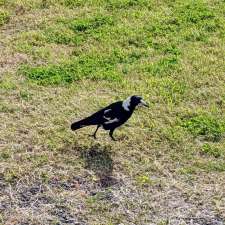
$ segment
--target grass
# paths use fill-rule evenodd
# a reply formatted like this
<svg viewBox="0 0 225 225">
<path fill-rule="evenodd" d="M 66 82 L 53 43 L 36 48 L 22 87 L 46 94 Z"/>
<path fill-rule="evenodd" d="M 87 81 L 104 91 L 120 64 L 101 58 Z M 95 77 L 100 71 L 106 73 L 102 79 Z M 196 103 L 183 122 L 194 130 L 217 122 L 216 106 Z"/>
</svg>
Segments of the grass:
<svg viewBox="0 0 225 225">
<path fill-rule="evenodd" d="M 225 5 L 224 1 L 198 0 L 177 1 L 135 0 L 56 0 L 24 0 L 0 1 L 0 117 L 1 121 L 0 138 L 0 224 L 86 224 L 95 225 L 137 224 L 225 224 L 224 196 L 225 148 L 225 102 L 224 75 Z M 111 142 L 106 131 L 100 130 L 95 141 L 87 135 L 93 132 L 92 128 L 84 128 L 77 132 L 70 132 L 70 122 L 84 117 L 104 106 L 133 94 L 142 95 L 150 105 L 150 110 L 138 109 L 128 123 L 115 132 L 118 142 Z"/>
<path fill-rule="evenodd" d="M 206 143 L 202 146 L 202 150 L 203 154 L 204 154 L 215 157 L 216 158 L 218 158 L 224 155 L 224 151 L 222 149 L 215 146 L 211 145 L 207 143 Z"/>
<path fill-rule="evenodd" d="M 198 136 L 201 135 L 206 137 L 206 139 L 214 141 L 218 141 L 218 139 L 220 139 L 225 130 L 225 125 L 224 120 L 220 121 L 219 120 L 219 119 L 211 117 L 207 115 L 198 115 L 196 116 L 195 116 L 185 120 L 182 124 L 182 126 L 188 129 L 194 136 Z"/>
<path fill-rule="evenodd" d="M 116 63 L 120 61 L 120 58 L 115 55 L 109 57 L 102 55 L 96 55 L 93 54 L 81 56 L 77 59 L 71 60 L 70 62 L 59 65 L 55 65 L 35 67 L 30 67 L 25 66 L 20 69 L 20 73 L 21 73 L 28 77 L 30 80 L 37 81 L 38 84 L 51 84 L 49 85 L 58 84 L 69 83 L 86 78 L 90 78 L 95 80 L 102 79 L 111 81 L 115 80 L 120 80 L 122 75 L 117 72 L 113 70 L 116 65 Z"/>
<path fill-rule="evenodd" d="M 9 20 L 9 13 L 6 11 L 0 9 L 0 26 L 1 26 L 8 22 Z"/>
</svg>

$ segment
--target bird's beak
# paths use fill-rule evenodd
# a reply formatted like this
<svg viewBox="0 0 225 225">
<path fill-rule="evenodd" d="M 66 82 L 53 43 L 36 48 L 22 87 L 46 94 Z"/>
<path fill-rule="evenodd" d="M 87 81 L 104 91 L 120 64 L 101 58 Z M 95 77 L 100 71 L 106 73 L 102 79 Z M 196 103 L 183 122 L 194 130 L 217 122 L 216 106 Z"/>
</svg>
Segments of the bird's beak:
<svg viewBox="0 0 225 225">
<path fill-rule="evenodd" d="M 142 99 L 140 105 L 142 106 L 149 107 L 149 105 L 143 100 Z"/>
</svg>

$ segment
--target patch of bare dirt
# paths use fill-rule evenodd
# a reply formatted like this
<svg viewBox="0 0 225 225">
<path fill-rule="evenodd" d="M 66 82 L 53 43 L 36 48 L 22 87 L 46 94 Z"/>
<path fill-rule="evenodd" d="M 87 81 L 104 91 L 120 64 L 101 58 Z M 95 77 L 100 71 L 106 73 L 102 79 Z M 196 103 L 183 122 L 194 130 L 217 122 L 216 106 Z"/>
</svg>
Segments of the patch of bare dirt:
<svg viewBox="0 0 225 225">
<path fill-rule="evenodd" d="M 25 63 L 29 61 L 29 57 L 25 54 L 19 53 L 12 54 L 12 55 L 8 53 L 4 53 L 0 55 L 0 74 L 4 72 L 11 72 L 15 70 L 20 64 Z M 1 51 L 1 47 L 0 49 Z"/>
</svg>

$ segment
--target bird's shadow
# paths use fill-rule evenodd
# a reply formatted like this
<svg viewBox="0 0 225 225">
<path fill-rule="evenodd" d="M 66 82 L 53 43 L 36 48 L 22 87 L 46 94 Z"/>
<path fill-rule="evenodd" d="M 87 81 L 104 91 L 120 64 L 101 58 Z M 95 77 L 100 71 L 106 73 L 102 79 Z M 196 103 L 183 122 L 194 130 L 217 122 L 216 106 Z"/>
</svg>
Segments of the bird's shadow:
<svg viewBox="0 0 225 225">
<path fill-rule="evenodd" d="M 110 148 L 106 146 L 102 147 L 101 145 L 97 144 L 88 149 L 86 149 L 81 152 L 81 156 L 84 161 L 85 165 L 85 169 L 92 170 L 99 179 L 100 185 L 103 187 L 108 187 L 113 185 L 117 183 L 117 181 L 112 175 L 114 163 L 112 157 L 112 153 Z"/>
</svg>

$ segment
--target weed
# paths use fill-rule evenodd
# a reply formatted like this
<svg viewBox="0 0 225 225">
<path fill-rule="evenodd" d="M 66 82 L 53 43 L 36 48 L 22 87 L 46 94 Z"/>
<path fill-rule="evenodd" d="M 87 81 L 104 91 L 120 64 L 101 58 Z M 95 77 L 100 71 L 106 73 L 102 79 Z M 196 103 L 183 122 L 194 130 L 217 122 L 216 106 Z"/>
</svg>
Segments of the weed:
<svg viewBox="0 0 225 225">
<path fill-rule="evenodd" d="M 225 170 L 225 165 L 224 161 L 219 161 L 217 162 L 213 161 L 210 161 L 206 162 L 198 162 L 194 163 L 194 166 L 199 169 L 203 170 L 207 172 L 224 172 Z"/>
<path fill-rule="evenodd" d="M 21 99 L 25 100 L 26 101 L 30 100 L 31 98 L 31 96 L 29 92 L 25 90 L 20 91 L 20 95 L 19 93 Z"/>
<path fill-rule="evenodd" d="M 161 221 L 156 225 L 169 225 L 169 220 L 167 219 Z"/>
<path fill-rule="evenodd" d="M 178 61 L 177 57 L 167 57 L 169 58 L 164 58 L 159 60 L 157 63 L 151 64 L 147 66 L 145 66 L 143 70 L 147 72 L 149 74 L 155 76 L 164 76 L 168 75 L 173 71 L 179 68 L 178 65 Z"/>
<path fill-rule="evenodd" d="M 156 77 L 151 83 L 151 87 L 154 88 L 157 95 L 161 97 L 162 101 L 167 103 L 170 104 L 175 104 L 175 105 L 182 101 L 185 97 L 185 93 L 186 93 L 188 89 L 187 85 L 183 82 L 174 80 L 170 78 L 166 77 L 160 78 L 162 77 Z"/>
<path fill-rule="evenodd" d="M 175 3 L 175 4 L 169 15 L 158 19 L 153 23 L 145 25 L 146 28 L 149 32 L 151 36 L 155 37 L 167 37 L 171 41 L 177 44 L 183 41 L 184 38 L 187 41 L 206 41 L 210 33 L 214 32 L 220 29 L 222 30 L 218 22 L 218 18 L 214 14 L 213 10 L 207 7 L 207 5 L 199 1 L 200 2 L 189 1 L 188 3 L 184 4 Z"/>
<path fill-rule="evenodd" d="M 1 26 L 8 22 L 10 17 L 9 18 L 9 13 L 6 11 L 0 9 L 0 26 Z"/>
<path fill-rule="evenodd" d="M 63 83 L 63 84 L 67 83 L 71 83 L 73 80 L 72 76 L 68 72 L 70 68 L 65 69 L 64 67 L 57 66 L 51 65 L 53 66 L 41 67 L 36 67 L 22 66 L 20 69 L 20 70 L 27 78 L 36 82 L 43 85 L 49 84 L 51 85 Z"/>
<path fill-rule="evenodd" d="M 215 147 L 207 143 L 205 143 L 202 147 L 202 153 L 207 155 L 212 156 L 216 158 L 218 158 L 224 155 L 224 151 L 221 149 L 217 147 Z"/>
<path fill-rule="evenodd" d="M 195 137 L 200 136 L 200 135 L 205 137 L 207 140 L 218 141 L 221 137 L 225 130 L 224 129 L 224 122 L 218 120 L 218 119 L 208 115 L 199 115 L 186 119 L 183 120 L 182 126 L 188 129 L 188 131 L 194 135 Z"/>
<path fill-rule="evenodd" d="M 6 182 L 10 183 L 14 183 L 20 176 L 19 170 L 18 170 L 14 168 L 7 168 L 4 172 L 3 177 Z"/>
<path fill-rule="evenodd" d="M 4 6 L 6 4 L 6 0 L 0 0 L 0 6 Z"/>
<path fill-rule="evenodd" d="M 213 11 L 208 8 L 207 5 L 201 2 L 190 1 L 190 3 L 184 4 L 184 6 L 178 8 L 176 12 L 176 13 L 180 15 L 181 21 L 185 23 L 182 24 L 188 23 L 193 24 L 198 24 L 202 22 L 207 21 L 211 19 L 215 18 Z"/>
<path fill-rule="evenodd" d="M 22 32 L 19 36 L 17 40 L 18 40 L 20 44 L 21 42 L 21 45 L 25 43 L 31 47 L 39 47 L 43 46 L 44 40 L 45 42 L 45 36 L 41 33 L 42 32 L 38 30 L 36 31 L 32 31 Z"/>
<path fill-rule="evenodd" d="M 195 167 L 191 166 L 187 166 L 187 167 L 180 168 L 179 171 L 180 174 L 188 175 L 192 174 L 196 174 L 198 171 L 199 170 Z"/>
<path fill-rule="evenodd" d="M 176 126 L 174 125 L 170 127 L 163 130 L 163 134 L 164 134 L 166 139 L 171 143 L 171 147 L 176 147 L 177 143 L 179 146 L 182 142 L 185 136 L 185 134 L 186 133 L 182 132 L 182 128 L 180 126 Z"/>
<path fill-rule="evenodd" d="M 90 55 L 85 55 L 74 59 L 66 63 L 55 65 L 42 66 L 38 67 L 22 66 L 20 69 L 20 73 L 24 74 L 27 78 L 34 81 L 39 84 L 44 85 L 51 85 L 72 83 L 73 81 L 77 81 L 83 79 L 102 80 L 115 81 L 119 81 L 121 78 L 121 73 L 117 72 L 115 67 L 118 62 L 118 59 L 113 60 L 113 56 L 109 57 Z"/>
<path fill-rule="evenodd" d="M 150 176 L 142 175 L 137 177 L 137 181 L 138 185 L 144 186 L 148 185 L 152 185 L 153 183 L 151 179 L 148 177 Z"/>
<path fill-rule="evenodd" d="M 60 1 L 60 4 L 65 5 L 67 7 L 73 8 L 80 7 L 86 5 L 84 4 L 90 1 L 78 0 L 74 1 L 76 0 L 63 0 L 65 1 Z"/>
<path fill-rule="evenodd" d="M 65 26 L 64 24 L 57 24 L 57 25 L 45 28 L 43 32 L 45 35 L 46 42 L 51 43 L 62 44 L 66 44 L 66 45 L 70 44 L 79 45 L 82 41 L 83 40 L 81 36 L 75 35 L 73 31 Z"/>
<path fill-rule="evenodd" d="M 1 103 L 0 106 L 0 112 L 3 113 L 13 113 L 17 111 L 19 111 L 17 110 L 19 109 L 14 106 L 8 105 L 10 104 Z"/>
<path fill-rule="evenodd" d="M 74 19 L 59 19 L 57 23 L 53 26 L 49 26 L 43 25 L 39 27 L 44 28 L 43 34 L 46 36 L 46 41 L 50 43 L 64 44 L 68 45 L 68 44 L 77 46 L 86 40 L 91 37 L 98 38 L 99 38 L 103 35 L 105 36 L 104 32 L 104 28 L 111 27 L 114 23 L 112 17 L 99 14 L 98 14 L 91 17 L 87 17 Z"/>
<path fill-rule="evenodd" d="M 149 2 L 150 1 L 144 0 L 109 0 L 108 2 L 107 0 L 106 8 L 111 9 L 109 10 L 115 9 L 113 10 L 118 9 L 128 9 L 134 7 L 146 7 L 150 5 Z"/>
<path fill-rule="evenodd" d="M 2 89 L 9 90 L 15 90 L 16 88 L 16 86 L 14 82 L 8 79 L 4 79 L 6 80 L 0 80 L 0 89 L 1 89 L 4 90 Z"/>
<path fill-rule="evenodd" d="M 12 157 L 11 156 L 11 155 L 9 151 L 3 151 L 0 155 L 0 160 L 6 160 Z"/>
<path fill-rule="evenodd" d="M 69 24 L 70 29 L 71 29 L 75 32 L 93 32 L 97 30 L 99 28 L 108 25 L 112 26 L 114 24 L 113 21 L 112 17 L 100 15 L 96 15 L 95 17 L 80 19 L 71 21 Z"/>
</svg>

